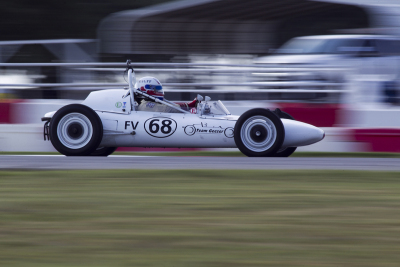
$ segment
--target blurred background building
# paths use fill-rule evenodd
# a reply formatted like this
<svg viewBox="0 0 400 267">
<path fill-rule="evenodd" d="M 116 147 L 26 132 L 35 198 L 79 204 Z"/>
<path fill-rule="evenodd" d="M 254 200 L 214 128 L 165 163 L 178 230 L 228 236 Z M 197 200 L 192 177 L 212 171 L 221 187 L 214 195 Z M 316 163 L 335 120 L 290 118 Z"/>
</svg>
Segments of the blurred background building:
<svg viewBox="0 0 400 267">
<path fill-rule="evenodd" d="M 245 102 L 231 102 L 232 112 L 238 114 L 256 105 L 271 108 L 282 107 L 298 119 L 323 127 L 370 128 L 375 130 L 379 127 L 400 128 L 396 113 L 400 105 L 400 2 L 393 0 L 278 0 L 187 0 L 177 1 L 155 0 L 131 1 L 73 1 L 63 2 L 15 0 L 11 2 L 1 1 L 0 72 L 0 95 L 2 100 L 0 122 L 31 123 L 47 109 L 52 109 L 65 103 L 84 99 L 90 91 L 124 86 L 123 63 L 128 57 L 136 64 L 135 69 L 138 76 L 152 75 L 161 79 L 170 100 L 190 100 L 199 93 L 210 95 L 214 99 Z M 359 142 L 353 135 L 354 140 L 344 137 L 345 142 Z M 397 131 L 384 136 L 400 137 Z M 82 66 L 65 63 L 94 63 Z"/>
<path fill-rule="evenodd" d="M 278 47 L 290 39 L 297 36 L 326 34 L 338 29 L 370 28 L 370 19 L 366 9 L 357 5 L 301 0 L 268 1 L 258 0 L 241 1 L 237 0 L 209 0 L 172 2 L 154 7 L 121 12 L 110 15 L 101 21 L 98 30 L 100 53 L 106 55 L 173 55 L 208 54 L 246 54 L 257 55 L 269 53 L 269 49 Z"/>
<path fill-rule="evenodd" d="M 92 62 L 124 62 L 128 57 L 135 62 L 155 62 L 198 63 L 211 62 L 229 64 L 254 64 L 258 57 L 267 55 L 294 37 L 343 33 L 365 33 L 398 34 L 400 23 L 398 16 L 400 10 L 395 1 L 380 1 L 378 5 L 372 1 L 342 0 L 290 0 L 278 1 L 250 0 L 245 2 L 237 0 L 129 1 L 118 0 L 113 2 L 99 1 L 87 3 L 80 1 L 72 1 L 62 4 L 56 4 L 45 1 L 38 1 L 33 4 L 25 1 L 15 1 L 11 6 L 5 3 L 1 13 L 5 22 L 1 26 L 0 59 L 2 63 Z M 35 83 L 104 82 L 123 83 L 116 72 L 84 72 L 48 66 L 14 68 L 3 65 L 3 74 L 0 82 L 9 81 L 5 76 L 18 73 L 12 77 Z M 215 83 L 227 83 L 234 77 L 231 83 L 249 83 L 266 81 L 249 70 L 244 70 L 244 74 L 234 75 L 220 70 L 216 72 L 186 73 L 175 71 L 159 78 L 168 83 L 199 83 L 203 85 L 187 85 L 187 89 L 222 89 L 211 84 Z M 30 91 L 16 91 L 17 96 L 24 98 L 69 98 L 82 99 L 92 88 L 83 93 L 62 93 L 63 89 L 70 91 L 68 87 L 49 90 L 39 87 Z M 260 88 L 283 88 L 274 84 Z M 16 84 L 25 83 L 14 79 Z M 180 94 L 176 94 L 174 98 L 181 98 Z M 260 94 L 264 98 L 270 95 Z"/>
</svg>

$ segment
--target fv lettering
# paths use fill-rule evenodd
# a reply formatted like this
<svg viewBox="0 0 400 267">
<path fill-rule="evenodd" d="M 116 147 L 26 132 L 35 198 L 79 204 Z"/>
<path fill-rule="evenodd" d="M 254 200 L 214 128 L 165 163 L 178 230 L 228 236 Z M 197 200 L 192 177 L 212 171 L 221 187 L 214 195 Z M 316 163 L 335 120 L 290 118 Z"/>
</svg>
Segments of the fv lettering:
<svg viewBox="0 0 400 267">
<path fill-rule="evenodd" d="M 137 127 L 139 122 L 135 122 L 137 123 L 135 125 L 133 121 L 125 121 L 125 129 L 127 129 L 130 125 L 134 131 L 135 130 L 136 130 Z"/>
</svg>

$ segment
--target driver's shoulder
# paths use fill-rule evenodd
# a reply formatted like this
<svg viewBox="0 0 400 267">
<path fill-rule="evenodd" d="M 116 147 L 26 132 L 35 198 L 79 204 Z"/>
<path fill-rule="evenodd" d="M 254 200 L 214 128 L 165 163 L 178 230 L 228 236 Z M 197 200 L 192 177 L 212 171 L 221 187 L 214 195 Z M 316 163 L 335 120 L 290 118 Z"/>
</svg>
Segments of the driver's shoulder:
<svg viewBox="0 0 400 267">
<path fill-rule="evenodd" d="M 141 102 L 141 103 L 138 107 L 138 111 L 144 111 L 157 112 L 168 113 L 172 113 L 177 112 L 173 108 L 167 105 L 160 103 L 159 103 L 152 101 L 147 101 L 145 100 Z M 178 107 L 179 107 L 179 105 L 175 105 Z"/>
</svg>

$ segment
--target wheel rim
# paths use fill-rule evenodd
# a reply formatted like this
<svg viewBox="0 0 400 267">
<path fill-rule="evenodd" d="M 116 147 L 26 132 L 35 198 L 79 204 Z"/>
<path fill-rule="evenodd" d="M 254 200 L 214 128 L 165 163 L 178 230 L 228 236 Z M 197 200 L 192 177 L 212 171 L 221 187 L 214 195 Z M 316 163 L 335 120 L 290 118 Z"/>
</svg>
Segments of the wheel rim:
<svg viewBox="0 0 400 267">
<path fill-rule="evenodd" d="M 71 149 L 78 149 L 83 147 L 88 144 L 91 139 L 93 135 L 93 129 L 92 125 L 90 121 L 87 117 L 82 114 L 78 113 L 71 113 L 64 116 L 59 122 L 57 128 L 57 135 L 61 143 L 65 146 Z"/>
<path fill-rule="evenodd" d="M 242 125 L 240 133 L 241 139 L 244 145 L 250 150 L 256 152 L 262 152 L 272 147 L 276 140 L 277 136 L 277 130 L 274 124 L 271 120 L 266 117 L 262 116 L 255 116 L 246 120 Z"/>
</svg>

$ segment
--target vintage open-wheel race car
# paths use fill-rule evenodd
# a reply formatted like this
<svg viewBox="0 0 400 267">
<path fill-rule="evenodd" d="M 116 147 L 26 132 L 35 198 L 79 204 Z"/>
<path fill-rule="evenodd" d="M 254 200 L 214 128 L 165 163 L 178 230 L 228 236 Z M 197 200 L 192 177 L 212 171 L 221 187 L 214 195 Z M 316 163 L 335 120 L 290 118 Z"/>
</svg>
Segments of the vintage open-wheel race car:
<svg viewBox="0 0 400 267">
<path fill-rule="evenodd" d="M 220 100 L 212 102 L 210 98 L 197 95 L 198 106 L 190 112 L 178 107 L 169 101 L 156 98 L 141 91 L 134 85 L 136 80 L 133 69 L 128 60 L 128 89 L 114 89 L 91 92 L 87 98 L 80 104 L 67 105 L 56 111 L 46 113 L 42 119 L 45 123 L 44 128 L 44 138 L 51 141 L 57 151 L 67 156 L 107 156 L 114 152 L 118 147 L 149 147 L 172 148 L 237 148 L 244 154 L 250 157 L 286 157 L 291 155 L 297 147 L 313 144 L 323 139 L 325 135 L 323 130 L 309 124 L 294 120 L 292 116 L 278 109 L 274 111 L 261 108 L 251 109 L 239 116 L 232 115 Z M 169 106 L 179 112 L 173 113 L 138 111 L 135 99 L 139 96 L 153 102 Z"/>
</svg>

